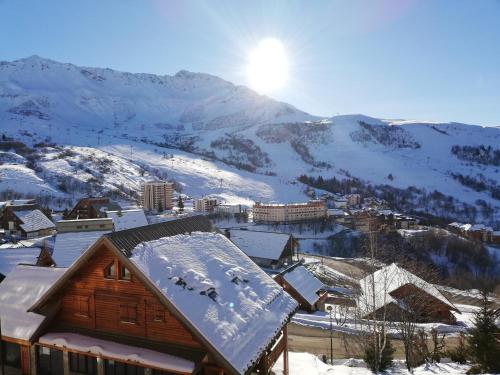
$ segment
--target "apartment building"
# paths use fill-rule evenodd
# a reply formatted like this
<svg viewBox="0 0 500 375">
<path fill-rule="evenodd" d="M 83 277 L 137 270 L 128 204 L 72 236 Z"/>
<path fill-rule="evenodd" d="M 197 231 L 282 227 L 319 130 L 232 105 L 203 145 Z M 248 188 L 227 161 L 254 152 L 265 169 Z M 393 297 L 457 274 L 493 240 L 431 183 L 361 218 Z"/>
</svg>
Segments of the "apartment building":
<svg viewBox="0 0 500 375">
<path fill-rule="evenodd" d="M 279 204 L 264 204 L 257 202 L 253 208 L 253 218 L 254 222 L 296 222 L 321 219 L 327 217 L 327 207 L 325 202 L 321 200 L 312 200 L 305 203 Z"/>
<path fill-rule="evenodd" d="M 173 183 L 159 181 L 161 182 L 147 182 L 143 184 L 141 194 L 141 201 L 143 208 L 147 211 L 162 211 L 172 209 L 173 205 Z"/>
<path fill-rule="evenodd" d="M 212 212 L 217 205 L 219 201 L 215 198 L 206 197 L 199 199 L 195 199 L 193 202 L 193 207 L 194 211 L 199 212 Z"/>
</svg>

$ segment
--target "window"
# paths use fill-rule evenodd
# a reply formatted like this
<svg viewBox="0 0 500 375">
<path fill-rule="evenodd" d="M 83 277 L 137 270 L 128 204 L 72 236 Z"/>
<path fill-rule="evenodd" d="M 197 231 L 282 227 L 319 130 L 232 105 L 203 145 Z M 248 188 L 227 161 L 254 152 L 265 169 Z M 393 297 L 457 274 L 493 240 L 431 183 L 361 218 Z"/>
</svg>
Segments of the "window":
<svg viewBox="0 0 500 375">
<path fill-rule="evenodd" d="M 120 303 L 120 322 L 125 323 L 137 324 L 137 303 L 125 302 L 127 303 Z"/>
<path fill-rule="evenodd" d="M 95 357 L 92 357 L 81 354 L 74 353 L 70 352 L 69 357 L 70 371 L 75 372 L 81 374 L 87 374 L 92 375 L 97 374 L 97 361 Z"/>
<path fill-rule="evenodd" d="M 74 300 L 73 300 L 75 312 L 75 316 L 76 315 L 84 317 L 89 317 L 89 305 L 90 307 L 89 299 L 91 299 L 87 296 L 74 296 Z"/>
<path fill-rule="evenodd" d="M 165 312 L 164 308 L 160 305 L 154 305 L 153 310 L 154 308 L 154 310 L 153 320 L 156 322 L 165 322 Z"/>
<path fill-rule="evenodd" d="M 144 375 L 144 368 L 130 364 L 128 364 L 111 360 L 105 360 L 105 374 L 108 375 Z"/>
<path fill-rule="evenodd" d="M 113 279 L 117 278 L 116 277 L 116 265 L 114 261 L 107 267 L 106 266 L 104 273 L 106 278 Z"/>
<path fill-rule="evenodd" d="M 6 342 L 2 342 L 3 347 L 2 354 L 3 355 L 2 362 L 9 366 L 13 367 L 17 369 L 21 369 L 21 350 L 19 345 L 14 343 Z"/>
<path fill-rule="evenodd" d="M 131 280 L 131 274 L 129 270 L 124 266 L 122 265 L 120 268 L 120 279 L 123 280 Z"/>
<path fill-rule="evenodd" d="M 38 367 L 38 374 L 43 375 L 63 374 L 63 355 L 62 351 L 57 350 L 41 346 L 38 346 L 38 362 L 37 360 Z"/>
</svg>

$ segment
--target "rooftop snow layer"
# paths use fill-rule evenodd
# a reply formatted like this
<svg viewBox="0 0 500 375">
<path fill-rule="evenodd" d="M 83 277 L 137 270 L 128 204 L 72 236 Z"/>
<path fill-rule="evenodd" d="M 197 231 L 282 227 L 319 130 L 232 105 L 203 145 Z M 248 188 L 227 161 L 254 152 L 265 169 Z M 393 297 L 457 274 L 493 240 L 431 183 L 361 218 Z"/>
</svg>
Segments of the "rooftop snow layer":
<svg viewBox="0 0 500 375">
<path fill-rule="evenodd" d="M 324 287 L 323 283 L 319 280 L 309 271 L 302 265 L 300 265 L 287 272 L 283 274 L 283 278 L 311 305 L 314 305 L 317 301 L 319 299 L 319 295 L 317 293 L 320 289 Z"/>
<path fill-rule="evenodd" d="M 0 249 L 0 274 L 5 276 L 9 274 L 18 264 L 22 263 L 36 265 L 41 249 L 37 248 L 26 247 L 24 248 L 20 248 Z"/>
<path fill-rule="evenodd" d="M 188 360 L 171 355 L 143 348 L 126 345 L 118 343 L 72 333 L 65 332 L 63 333 L 48 333 L 40 337 L 39 341 L 41 344 L 52 345 L 61 348 L 73 349 L 79 352 L 92 354 L 144 365 L 161 368 L 166 368 L 184 373 L 192 373 L 194 369 L 194 363 Z"/>
<path fill-rule="evenodd" d="M 252 257 L 276 260 L 279 260 L 291 235 L 286 234 L 262 232 L 239 230 L 230 230 L 231 241 L 235 243 L 237 247 L 241 249 L 247 256 Z"/>
<path fill-rule="evenodd" d="M 190 235 L 181 234 L 139 244 L 132 251 L 130 260 L 135 263 L 160 291 L 193 325 L 236 370 L 242 374 L 257 360 L 297 307 L 297 303 L 271 278 L 223 235 L 214 233 L 196 232 Z"/>
<path fill-rule="evenodd" d="M 115 231 L 119 231 L 143 226 L 148 225 L 148 223 L 143 209 L 130 209 L 132 210 L 109 211 L 106 212 L 108 218 L 112 218 L 114 225 Z"/>
<path fill-rule="evenodd" d="M 456 310 L 456 307 L 433 285 L 393 263 L 373 273 L 375 288 L 375 309 L 373 309 L 373 287 L 371 274 L 360 280 L 360 285 L 362 292 L 362 297 L 359 305 L 367 314 L 373 310 L 377 310 L 386 304 L 398 302 L 389 294 L 407 284 L 412 284 L 447 305 L 452 309 Z"/>
<path fill-rule="evenodd" d="M 19 218 L 23 223 L 20 227 L 26 232 L 33 232 L 46 229 L 55 229 L 55 225 L 41 210 L 37 209 L 31 210 L 24 210 L 14 211 L 15 216 Z"/>
<path fill-rule="evenodd" d="M 66 232 L 57 234 L 54 249 L 52 253 L 52 258 L 58 267 L 69 267 L 80 255 L 97 241 L 102 235 L 109 233 L 109 231 L 90 231 L 88 232 Z"/>
<path fill-rule="evenodd" d="M 29 340 L 44 320 L 45 316 L 27 311 L 57 280 L 67 270 L 63 268 L 43 267 L 20 265 L 11 271 L 0 285 L 0 315 L 2 336 L 22 340 Z"/>
</svg>

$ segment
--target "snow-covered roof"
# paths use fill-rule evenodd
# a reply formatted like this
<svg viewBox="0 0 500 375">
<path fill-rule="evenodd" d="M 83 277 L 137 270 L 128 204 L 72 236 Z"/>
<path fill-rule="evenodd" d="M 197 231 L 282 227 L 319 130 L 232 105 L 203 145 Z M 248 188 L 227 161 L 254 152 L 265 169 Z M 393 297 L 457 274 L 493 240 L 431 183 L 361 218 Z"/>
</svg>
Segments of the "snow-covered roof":
<svg viewBox="0 0 500 375">
<path fill-rule="evenodd" d="M 14 211 L 15 216 L 21 220 L 23 224 L 20 225 L 22 229 L 26 232 L 33 232 L 46 229 L 54 229 L 55 225 L 41 210 L 37 209 L 33 209 L 31 210 L 19 210 Z"/>
<path fill-rule="evenodd" d="M 20 248 L 0 249 L 0 274 L 5 276 L 9 274 L 18 264 L 22 263 L 35 265 L 37 261 L 40 254 L 41 248 L 36 248 L 26 247 L 24 248 Z"/>
<path fill-rule="evenodd" d="M 22 265 L 18 265 L 11 271 L 0 285 L 0 315 L 2 336 L 22 340 L 29 340 L 44 320 L 45 316 L 27 311 L 65 272 L 65 268 L 42 267 Z"/>
<path fill-rule="evenodd" d="M 490 227 L 488 227 L 483 224 L 473 224 L 469 229 L 469 231 L 492 231 L 494 230 Z"/>
<path fill-rule="evenodd" d="M 360 308 L 367 314 L 373 310 L 377 310 L 387 304 L 392 303 L 397 303 L 397 300 L 393 298 L 390 294 L 404 285 L 411 284 L 427 293 L 447 305 L 452 309 L 457 309 L 433 284 L 429 283 L 408 271 L 393 263 L 373 273 L 374 279 L 371 274 L 360 280 L 360 285 L 362 293 L 359 303 Z M 373 304 L 373 280 L 375 285 L 375 307 Z"/>
<path fill-rule="evenodd" d="M 138 244 L 131 252 L 130 259 L 173 305 L 233 368 L 242 374 L 254 364 L 297 307 L 297 303 L 249 258 L 223 235 L 214 233 L 195 232 L 190 235 L 181 234 Z"/>
<path fill-rule="evenodd" d="M 109 233 L 109 231 L 89 231 L 87 232 L 66 232 L 57 234 L 54 247 L 52 254 L 52 259 L 58 267 L 69 267 L 79 256 L 99 239 L 102 235 Z"/>
<path fill-rule="evenodd" d="M 320 289 L 324 287 L 323 283 L 319 280 L 309 271 L 302 265 L 300 265 L 295 267 L 289 271 L 287 271 L 282 275 L 286 282 L 292 286 L 310 305 L 314 305 L 318 301 L 319 297 L 317 293 Z"/>
<path fill-rule="evenodd" d="M 263 232 L 240 230 L 231 230 L 230 233 L 232 242 L 237 246 L 249 257 L 261 258 L 275 260 L 279 260 L 284 250 L 286 245 L 290 238 L 290 235 L 286 234 Z"/>
<path fill-rule="evenodd" d="M 327 212 L 328 215 L 331 216 L 348 216 L 348 214 L 344 211 L 340 209 L 328 209 Z"/>
<path fill-rule="evenodd" d="M 114 225 L 116 231 L 124 230 L 148 225 L 148 223 L 143 209 L 129 209 L 131 210 L 111 211 L 107 211 L 106 214 L 108 218 L 112 218 Z"/>
<path fill-rule="evenodd" d="M 135 363 L 145 366 L 164 368 L 184 373 L 192 373 L 196 365 L 191 361 L 171 355 L 139 347 L 135 347 L 114 342 L 89 337 L 78 334 L 66 332 L 63 333 L 57 332 L 45 334 L 38 339 L 41 344 L 51 345 L 62 348 L 72 349 L 84 353 L 88 353 L 109 358 Z"/>
</svg>

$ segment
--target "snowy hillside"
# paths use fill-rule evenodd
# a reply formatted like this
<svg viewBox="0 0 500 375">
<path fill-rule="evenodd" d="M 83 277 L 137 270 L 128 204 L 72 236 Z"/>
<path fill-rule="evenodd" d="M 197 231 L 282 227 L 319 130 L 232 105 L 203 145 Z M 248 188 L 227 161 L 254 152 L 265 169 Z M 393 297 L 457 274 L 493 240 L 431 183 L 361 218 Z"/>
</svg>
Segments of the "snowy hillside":
<svg viewBox="0 0 500 375">
<path fill-rule="evenodd" d="M 211 75 L 182 71 L 173 76 L 123 73 L 108 69 L 79 67 L 34 56 L 12 62 L 0 62 L 0 132 L 31 145 L 49 139 L 54 143 L 95 149 L 96 158 L 102 152 L 124 163 L 110 174 L 103 173 L 105 186 L 118 188 L 122 184 L 133 190 L 141 178 L 139 170 L 150 168 L 181 183 L 186 193 L 196 195 L 210 193 L 243 203 L 261 200 L 293 201 L 306 199 L 303 184 L 297 182 L 298 176 L 305 175 L 309 184 L 320 175 L 324 179 L 356 179 L 358 187 L 385 196 L 392 194 L 401 208 L 462 220 L 500 225 L 500 129 L 453 123 L 429 123 L 383 120 L 360 115 L 347 115 L 324 119 L 309 115 L 287 104 L 276 101 Z M 42 173 L 23 169 L 23 156 L 5 149 L 0 177 L 2 189 L 17 178 L 26 178 L 36 191 L 50 188 L 62 193 L 56 175 L 64 175 L 66 168 L 63 162 L 46 160 L 41 163 Z M 117 175 L 125 181 L 111 182 Z M 68 164 L 79 165 L 75 159 Z"/>
</svg>

